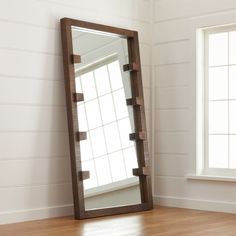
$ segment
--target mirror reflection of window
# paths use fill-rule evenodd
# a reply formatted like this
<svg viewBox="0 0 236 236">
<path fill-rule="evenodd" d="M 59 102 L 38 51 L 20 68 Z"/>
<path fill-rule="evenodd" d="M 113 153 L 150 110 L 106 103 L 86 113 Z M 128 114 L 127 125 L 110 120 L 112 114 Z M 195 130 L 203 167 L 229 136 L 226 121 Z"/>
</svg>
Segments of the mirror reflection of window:
<svg viewBox="0 0 236 236">
<path fill-rule="evenodd" d="M 127 105 L 126 100 L 119 60 L 113 56 L 111 61 L 111 58 L 106 59 L 101 62 L 90 65 L 86 68 L 77 71 L 76 84 L 76 93 L 84 93 L 84 102 L 78 103 L 79 127 L 81 131 L 87 131 L 87 140 L 80 142 L 81 149 L 82 169 L 90 171 L 90 178 L 84 181 L 84 186 L 85 190 L 98 188 L 105 185 L 115 183 L 127 179 L 131 180 L 135 178 L 132 173 L 132 169 L 138 167 L 135 147 L 135 143 L 129 140 L 129 133 L 132 133 L 131 123 L 132 119 L 130 117 Z"/>
</svg>

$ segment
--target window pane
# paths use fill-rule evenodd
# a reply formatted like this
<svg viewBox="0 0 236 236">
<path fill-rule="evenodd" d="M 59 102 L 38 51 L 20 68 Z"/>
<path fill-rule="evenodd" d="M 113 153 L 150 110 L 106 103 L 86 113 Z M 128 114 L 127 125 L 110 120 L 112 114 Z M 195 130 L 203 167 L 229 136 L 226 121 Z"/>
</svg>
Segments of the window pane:
<svg viewBox="0 0 236 236">
<path fill-rule="evenodd" d="M 80 142 L 80 146 L 81 160 L 83 161 L 88 160 L 93 158 L 92 153 L 92 148 L 90 142 L 89 137 L 88 135 L 87 139 Z"/>
<path fill-rule="evenodd" d="M 97 171 L 98 181 L 99 185 L 104 185 L 112 182 L 110 170 L 108 159 L 108 158 L 109 157 L 105 156 L 103 157 L 102 157 L 95 159 L 96 171 Z"/>
<path fill-rule="evenodd" d="M 236 64 L 236 42 L 235 44 L 236 40 L 236 31 L 231 31 L 233 32 L 229 32 L 229 63 L 232 64 Z"/>
<path fill-rule="evenodd" d="M 228 63 L 228 33 L 226 32 L 226 33 L 209 34 L 209 64 L 210 66 L 227 65 Z"/>
<path fill-rule="evenodd" d="M 129 134 L 132 133 L 131 126 L 129 118 L 126 118 L 118 121 L 119 129 L 121 137 L 121 139 L 122 147 L 125 148 L 133 145 L 133 140 L 132 142 L 129 138 Z"/>
<path fill-rule="evenodd" d="M 229 133 L 232 134 L 236 134 L 236 101 L 230 101 L 229 104 Z"/>
<path fill-rule="evenodd" d="M 94 79 L 93 72 L 88 72 L 90 73 L 87 73 L 81 76 L 82 89 L 84 94 L 84 100 L 87 101 L 93 99 L 97 97 L 96 89 Z"/>
<path fill-rule="evenodd" d="M 135 128 L 134 117 L 134 110 L 132 106 L 127 106 L 129 117 L 131 127 L 132 133 L 135 132 Z"/>
<path fill-rule="evenodd" d="M 107 66 L 102 66 L 104 67 L 101 67 L 95 70 L 95 77 L 97 89 L 98 95 L 100 96 L 110 92 L 111 90 L 109 80 L 107 68 Z"/>
<path fill-rule="evenodd" d="M 124 118 L 128 116 L 128 112 L 126 102 L 124 91 L 125 90 L 121 89 L 113 93 L 113 95 L 115 107 L 117 118 L 118 119 Z"/>
<path fill-rule="evenodd" d="M 79 105 L 77 106 L 78 112 L 78 116 L 79 130 L 83 131 L 87 131 L 88 130 L 86 117 L 85 112 L 84 104 L 80 104 L 78 103 Z"/>
<path fill-rule="evenodd" d="M 97 128 L 99 129 L 92 130 L 90 131 L 90 135 L 92 146 L 94 157 L 102 156 L 102 155 L 106 154 L 106 151 L 105 140 L 102 128 Z"/>
<path fill-rule="evenodd" d="M 83 181 L 84 185 L 85 190 L 86 189 L 89 189 L 95 187 L 97 187 L 98 186 L 96 174 L 95 170 L 94 161 L 86 161 L 82 163 L 82 170 L 85 171 L 89 171 L 90 173 L 90 178 Z"/>
<path fill-rule="evenodd" d="M 107 147 L 109 153 L 112 152 L 116 151 L 120 149 L 121 149 L 120 137 L 119 136 L 119 131 L 116 123 L 114 123 L 104 126 L 104 131 L 106 139 Z"/>
<path fill-rule="evenodd" d="M 229 139 L 230 145 L 229 143 L 230 150 L 230 154 L 229 167 L 232 168 L 236 169 L 236 137 L 235 135 L 231 135 L 230 134 Z"/>
<path fill-rule="evenodd" d="M 230 66 L 229 69 L 229 98 L 232 99 L 236 99 L 236 66 Z"/>
<path fill-rule="evenodd" d="M 100 105 L 102 118 L 103 124 L 111 123 L 112 122 L 116 120 L 115 112 L 114 107 L 113 99 L 111 94 L 107 94 L 109 95 L 105 95 L 99 98 Z"/>
<path fill-rule="evenodd" d="M 82 93 L 81 82 L 80 81 L 80 77 L 76 77 L 75 81 L 76 83 L 76 93 Z"/>
<path fill-rule="evenodd" d="M 212 134 L 227 134 L 228 132 L 228 102 L 226 101 L 213 101 L 209 102 L 209 133 Z"/>
<path fill-rule="evenodd" d="M 137 158 L 135 147 L 130 147 L 132 148 L 128 148 L 123 150 L 125 162 L 127 173 L 128 177 L 134 177 L 132 172 L 133 168 L 137 168 L 138 167 Z"/>
<path fill-rule="evenodd" d="M 108 66 L 110 78 L 112 90 L 116 90 L 120 88 L 123 88 L 122 75 L 121 76 L 120 66 L 118 60 L 114 62 L 109 64 Z"/>
<path fill-rule="evenodd" d="M 110 164 L 111 168 L 111 170 L 113 181 L 118 181 L 126 178 L 126 174 L 122 151 L 118 151 L 120 152 L 116 152 L 109 155 Z"/>
<path fill-rule="evenodd" d="M 228 136 L 226 135 L 210 135 L 209 138 L 209 167 L 212 168 L 228 168 Z"/>
<path fill-rule="evenodd" d="M 95 100 L 85 103 L 85 107 L 87 115 L 89 129 L 92 129 L 98 127 L 102 125 L 100 112 L 99 107 L 98 101 L 96 100 Z"/>
<path fill-rule="evenodd" d="M 215 68 L 210 68 L 209 71 L 209 100 L 224 99 L 228 99 L 228 67 L 217 67 Z"/>
</svg>

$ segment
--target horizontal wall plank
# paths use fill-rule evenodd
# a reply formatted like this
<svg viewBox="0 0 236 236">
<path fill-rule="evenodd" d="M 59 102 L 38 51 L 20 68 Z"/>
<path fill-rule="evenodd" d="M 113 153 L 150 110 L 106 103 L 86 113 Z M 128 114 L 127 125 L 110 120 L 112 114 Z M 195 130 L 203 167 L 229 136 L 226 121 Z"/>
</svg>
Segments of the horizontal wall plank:
<svg viewBox="0 0 236 236">
<path fill-rule="evenodd" d="M 158 195 L 177 197 L 181 197 L 197 199 L 211 200 L 218 201 L 231 202 L 235 202 L 236 188 L 232 186 L 236 184 L 225 182 L 222 186 L 222 182 L 202 181 L 198 181 L 188 180 L 185 178 L 165 177 L 157 176 L 155 177 L 156 183 L 155 194 Z"/>
<path fill-rule="evenodd" d="M 191 148 L 190 133 L 186 132 L 155 132 L 155 139 L 156 141 L 155 152 L 159 154 L 187 154 L 190 152 Z"/>
<path fill-rule="evenodd" d="M 67 132 L 67 128 L 66 109 L 65 107 L 56 107 L 40 106 L 42 107 L 36 106 L 37 107 L 31 106 L 18 106 L 0 105 L 0 132 L 4 131 L 8 132 L 9 131 L 36 131 L 34 132 L 41 131 L 62 131 Z"/>
<path fill-rule="evenodd" d="M 156 108 L 159 109 L 170 109 L 172 108 L 185 109 L 189 107 L 189 92 L 188 87 L 175 87 L 173 88 L 157 88 L 156 93 Z"/>
<path fill-rule="evenodd" d="M 149 22 L 150 18 L 150 8 L 149 1 L 137 0 L 137 4 L 133 4 L 133 0 L 122 0 L 118 2 L 115 0 L 110 0 L 108 5 L 106 0 L 100 0 L 98 4 L 93 2 L 95 1 L 89 0 L 85 2 L 81 0 L 73 0 L 69 2 L 65 2 L 64 0 L 40 0 L 41 2 L 50 3 L 54 5 L 52 6 L 59 7 L 60 5 L 65 8 L 67 7 L 75 9 L 75 8 L 79 8 L 84 11 L 97 12 L 97 14 L 102 14 L 113 15 L 118 16 L 124 18 L 135 19 Z M 132 15 L 129 14 L 132 12 Z"/>
<path fill-rule="evenodd" d="M 190 73 L 190 68 L 189 63 L 185 63 L 181 64 L 167 65 L 165 66 L 155 67 L 155 85 L 158 87 L 167 87 L 180 86 L 184 86 L 188 85 L 189 81 Z"/>
<path fill-rule="evenodd" d="M 183 18 L 190 17 L 199 16 L 212 13 L 236 9 L 236 2 L 233 0 L 226 0 L 222 1 L 208 0 L 207 1 L 203 0 L 198 1 L 192 0 L 159 0 L 154 2 L 155 4 L 154 9 L 155 7 L 155 21 L 162 21 L 174 19 L 179 18 Z"/>
<path fill-rule="evenodd" d="M 16 79 L 12 78 L 0 77 L 0 104 L 20 104 L 51 105 L 61 105 L 65 106 L 65 92 L 64 83 L 57 81 L 25 79 Z"/>
<path fill-rule="evenodd" d="M 31 78 L 58 80 L 63 81 L 63 71 L 62 56 L 49 55 L 45 54 L 40 54 L 29 52 L 12 50 L 0 49 L 0 59 L 1 63 L 0 72 L 0 76 L 4 75 L 16 77 L 27 77 Z"/>
<path fill-rule="evenodd" d="M 157 23 L 153 23 L 153 37 L 154 44 L 158 44 L 170 42 L 180 40 L 187 39 L 191 36 L 189 35 L 193 24 L 193 21 L 191 20 L 185 21 L 187 20 L 183 20 L 181 21 L 170 21 Z"/>
<path fill-rule="evenodd" d="M 209 27 L 219 25 L 230 24 L 234 24 L 236 21 L 236 8 L 225 12 L 220 10 L 218 13 L 208 15 L 208 14 L 197 17 L 189 18 L 186 21 L 186 18 L 175 20 L 161 22 L 153 24 L 154 30 L 154 35 L 153 33 L 154 40 L 154 44 L 171 43 L 171 42 L 189 39 L 194 41 L 196 34 L 196 30 L 199 28 Z M 195 46 L 195 44 L 191 46 Z"/>
<path fill-rule="evenodd" d="M 11 159 L 31 158 L 33 159 L 38 157 L 43 158 L 49 158 L 65 156 L 69 156 L 69 145 L 68 134 L 63 132 L 47 132 L 37 133 L 29 132 L 25 133 L 21 132 L 12 132 L 4 133 L 0 132 L 0 144 L 1 142 L 0 149 L 0 160 Z"/>
<path fill-rule="evenodd" d="M 173 42 L 169 44 L 164 44 L 156 45 L 153 50 L 154 50 L 153 61 L 154 65 L 163 65 L 173 63 L 187 62 L 190 60 L 189 41 L 187 40 L 188 41 Z"/>
<path fill-rule="evenodd" d="M 11 211 L 0 213 L 0 225 L 3 224 L 7 224 L 21 222 L 36 220 L 51 218 L 61 217 L 65 216 L 69 216 L 73 215 L 73 204 L 68 204 L 70 205 L 65 205 L 49 207 L 47 206 L 43 208 L 29 209 L 25 210 L 25 209 L 17 211 Z"/>
<path fill-rule="evenodd" d="M 155 118 L 157 122 L 156 123 L 156 130 L 159 131 L 188 131 L 190 128 L 190 117 L 189 115 L 190 111 L 188 110 L 156 110 L 156 113 Z"/>
<path fill-rule="evenodd" d="M 20 160 L 16 161 L 16 160 L 12 161 L 6 160 L 4 161 L 0 161 L 0 188 L 3 187 L 31 186 L 34 185 L 48 185 L 58 183 L 66 183 L 71 182 L 70 165 L 70 161 L 69 157 L 65 158 L 43 159 Z"/>
<path fill-rule="evenodd" d="M 183 177 L 187 174 L 192 170 L 194 170 L 195 169 L 191 167 L 194 166 L 194 162 L 190 156 L 188 155 L 178 155 L 172 154 L 174 155 L 162 154 L 156 154 L 155 157 L 154 176 L 172 176 Z"/>
<path fill-rule="evenodd" d="M 55 28 L 55 26 L 59 21 L 59 19 L 66 16 L 72 18 L 94 22 L 99 22 L 105 24 L 110 24 L 116 26 L 127 26 L 127 22 L 129 23 L 134 20 L 139 21 L 150 22 L 150 6 L 148 1 L 139 0 L 138 4 L 134 5 L 132 0 L 123 0 L 118 2 L 115 0 L 108 4 L 106 0 L 101 1 L 97 2 L 91 1 L 76 1 L 77 8 L 69 2 L 62 1 L 61 4 L 56 1 L 51 1 L 23 0 L 20 2 L 16 2 L 13 0 L 6 1 L 0 0 L 4 2 L 0 10 L 1 19 L 10 20 L 23 23 Z M 25 14 L 20 14 L 25 11 L 25 5 L 30 10 Z"/>
<path fill-rule="evenodd" d="M 54 29 L 43 27 L 37 27 L 32 25 L 18 24 L 14 22 L 2 21 L 0 19 L 0 26 L 2 34 L 0 40 L 0 48 L 10 48 L 14 49 L 30 51 L 35 52 L 60 55 L 62 54 L 61 45 L 61 41 L 59 27 L 58 29 Z"/>
<path fill-rule="evenodd" d="M 0 194 L 1 198 L 0 205 L 0 211 L 2 214 L 7 212 L 38 208 L 42 208 L 50 206 L 57 206 L 71 204 L 72 202 L 72 187 L 70 183 L 66 184 L 46 185 L 31 187 L 23 187 L 13 188 L 15 187 L 9 188 L 0 188 Z"/>
</svg>

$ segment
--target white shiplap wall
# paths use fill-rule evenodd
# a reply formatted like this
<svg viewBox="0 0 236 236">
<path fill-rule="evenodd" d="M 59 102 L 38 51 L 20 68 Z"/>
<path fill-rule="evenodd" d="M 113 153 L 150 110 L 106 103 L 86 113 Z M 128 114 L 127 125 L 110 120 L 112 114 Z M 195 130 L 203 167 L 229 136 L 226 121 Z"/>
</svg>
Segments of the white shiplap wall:
<svg viewBox="0 0 236 236">
<path fill-rule="evenodd" d="M 184 176 L 195 171 L 195 96 L 196 63 L 195 34 L 196 28 L 221 24 L 236 23 L 236 0 L 217 1 L 213 0 L 103 0 L 99 1 L 65 0 L 0 0 L 0 27 L 1 31 L 0 44 L 0 194 L 0 223 L 12 222 L 72 214 L 72 203 L 67 130 L 59 23 L 60 18 L 67 17 L 132 29 L 139 30 L 148 130 L 154 129 L 151 123 L 155 124 L 155 134 L 150 141 L 155 141 L 154 182 L 154 190 L 155 200 L 162 205 L 177 206 L 221 211 L 236 212 L 236 189 L 234 183 L 187 180 Z"/>
<path fill-rule="evenodd" d="M 0 223 L 6 223 L 72 214 L 72 200 L 67 127 L 64 88 L 61 45 L 60 41 L 59 18 L 67 17 L 132 29 L 139 31 L 142 66 L 147 113 L 147 123 L 151 124 L 151 107 L 150 103 L 151 71 L 151 30 L 150 0 L 103 0 L 97 1 L 67 0 L 10 0 L 6 1 L 0 0 L 0 27 L 1 31 L 0 44 L 0 176 Z"/>
<path fill-rule="evenodd" d="M 192 208 L 207 210 L 222 211 L 236 213 L 236 183 L 193 180 L 185 178 L 186 175 L 195 173 L 196 165 L 196 147 L 195 143 L 196 129 L 195 130 L 196 123 L 195 114 L 196 104 L 196 29 L 208 26 L 236 23 L 236 1 L 232 0 L 217 1 L 213 0 L 154 0 L 153 39 L 153 65 L 155 86 L 154 93 L 156 94 L 155 101 L 155 141 L 154 186 L 155 201 L 162 205 Z"/>
</svg>

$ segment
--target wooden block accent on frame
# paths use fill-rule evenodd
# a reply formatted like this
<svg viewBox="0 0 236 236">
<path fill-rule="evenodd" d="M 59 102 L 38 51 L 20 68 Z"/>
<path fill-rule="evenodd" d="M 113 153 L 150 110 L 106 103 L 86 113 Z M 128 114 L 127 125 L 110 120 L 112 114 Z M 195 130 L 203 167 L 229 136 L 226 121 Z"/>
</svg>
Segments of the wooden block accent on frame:
<svg viewBox="0 0 236 236">
<path fill-rule="evenodd" d="M 131 98 L 126 100 L 126 104 L 128 105 L 137 106 L 143 106 L 144 104 L 143 99 L 139 97 L 134 97 L 136 98 Z"/>
<path fill-rule="evenodd" d="M 82 93 L 74 93 L 74 102 L 79 102 L 84 101 L 84 94 Z"/>
<path fill-rule="evenodd" d="M 129 134 L 130 141 L 131 140 L 146 140 L 147 139 L 146 134 L 146 132 L 145 132 L 141 131 L 143 132 L 133 133 Z"/>
<path fill-rule="evenodd" d="M 133 63 L 129 64 L 125 64 L 123 67 L 123 71 L 139 71 L 140 69 L 140 68 L 136 63 Z"/>
<path fill-rule="evenodd" d="M 143 167 L 139 168 L 136 168 L 131 171 L 133 171 L 133 175 L 136 176 L 149 176 L 150 175 L 150 171 L 149 167 Z"/>
<path fill-rule="evenodd" d="M 77 141 L 80 141 L 88 139 L 87 138 L 87 132 L 78 132 L 77 131 L 76 136 Z"/>
<path fill-rule="evenodd" d="M 90 178 L 90 172 L 88 171 L 79 171 L 78 174 L 79 180 L 82 181 Z"/>
<path fill-rule="evenodd" d="M 73 64 L 81 63 L 81 56 L 79 55 L 72 55 L 71 58 Z"/>
</svg>

